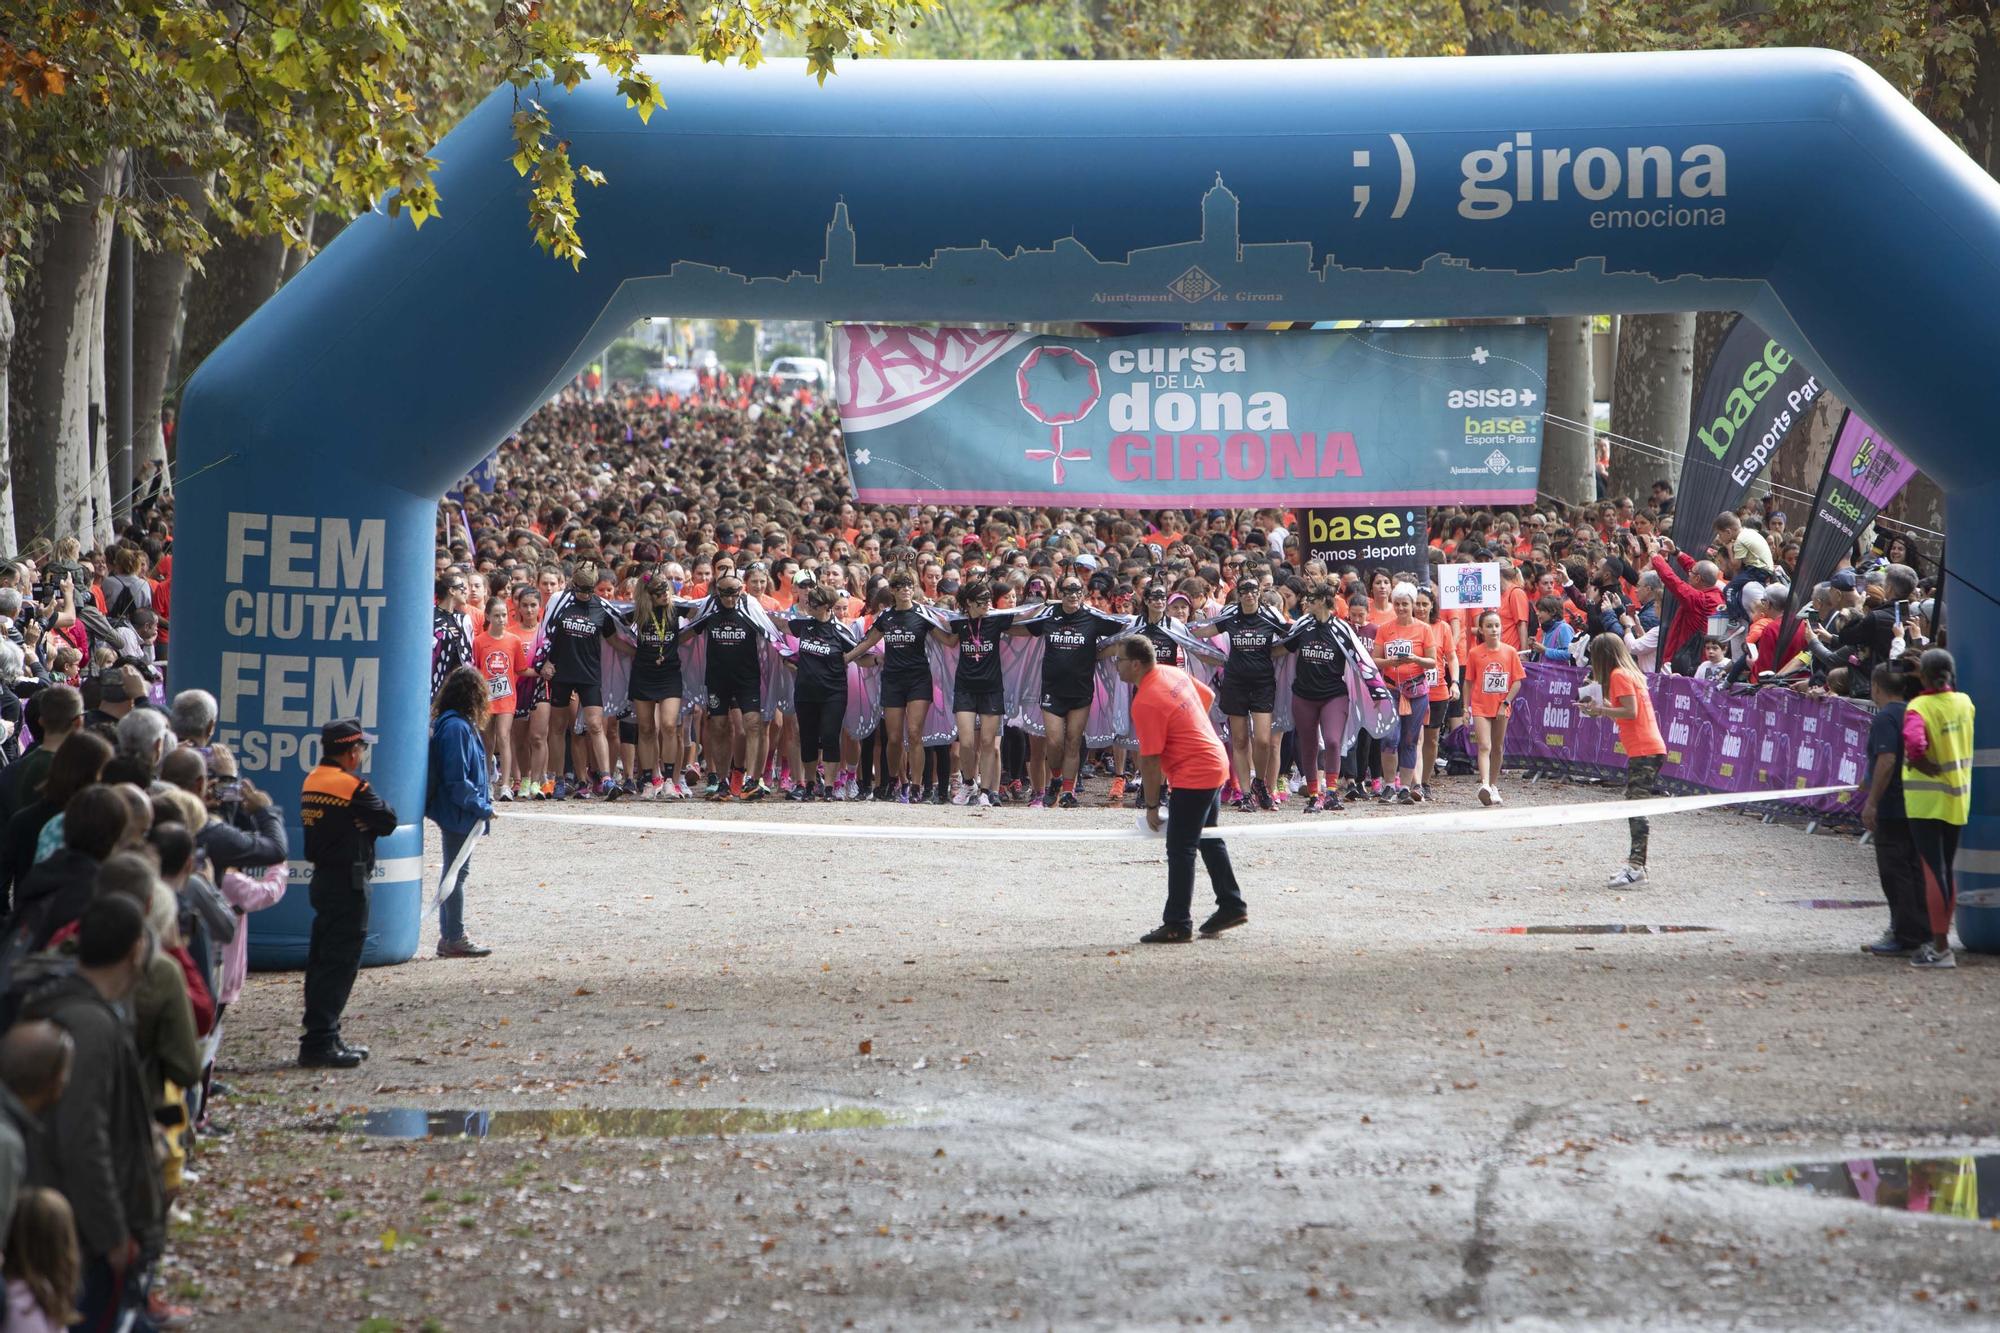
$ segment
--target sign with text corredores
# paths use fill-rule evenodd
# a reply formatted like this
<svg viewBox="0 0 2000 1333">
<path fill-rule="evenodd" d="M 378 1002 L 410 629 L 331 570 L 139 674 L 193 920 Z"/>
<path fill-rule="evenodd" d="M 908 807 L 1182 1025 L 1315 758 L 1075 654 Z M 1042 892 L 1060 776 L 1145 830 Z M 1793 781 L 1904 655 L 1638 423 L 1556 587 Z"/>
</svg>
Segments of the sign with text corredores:
<svg viewBox="0 0 2000 1333">
<path fill-rule="evenodd" d="M 1545 330 L 1530 326 L 1341 331 L 1157 333 L 1105 339 L 1036 336 L 1012 330 L 848 325 L 835 340 L 838 401 L 852 479 L 860 500 L 878 503 L 1024 503 L 1107 508 L 1492 505 L 1532 502 L 1539 469 L 1547 347 Z"/>
</svg>

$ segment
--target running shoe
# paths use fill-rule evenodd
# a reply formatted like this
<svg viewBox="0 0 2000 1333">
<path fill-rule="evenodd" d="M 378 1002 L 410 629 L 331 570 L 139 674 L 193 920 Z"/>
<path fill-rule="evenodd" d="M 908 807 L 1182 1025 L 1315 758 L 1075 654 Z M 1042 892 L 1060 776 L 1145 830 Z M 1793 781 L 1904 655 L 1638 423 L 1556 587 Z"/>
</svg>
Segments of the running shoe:
<svg viewBox="0 0 2000 1333">
<path fill-rule="evenodd" d="M 1193 931 L 1187 926 L 1162 925 L 1139 939 L 1141 944 L 1170 944 L 1191 942 L 1193 938 Z"/>
<path fill-rule="evenodd" d="M 513 802 L 515 798 L 514 787 L 505 783 L 499 785 L 494 799 L 503 802 Z"/>
<path fill-rule="evenodd" d="M 912 796 L 911 787 L 907 784 L 897 784 L 895 800 L 897 804 L 906 805 L 911 804 Z"/>
<path fill-rule="evenodd" d="M 934 792 L 934 785 L 927 783 L 922 785 L 920 793 L 916 799 L 917 804 L 931 804 Z"/>
<path fill-rule="evenodd" d="M 1257 809 L 1254 800 L 1250 795 L 1240 795 L 1237 800 L 1233 803 L 1232 808 L 1241 813 L 1252 813 Z"/>
<path fill-rule="evenodd" d="M 1428 783 L 1420 784 L 1419 791 L 1420 798 L 1427 803 L 1433 800 L 1432 790 Z"/>
<path fill-rule="evenodd" d="M 1418 803 L 1418 799 L 1411 789 L 1403 787 L 1395 788 L 1394 803 L 1398 805 L 1412 805 Z"/>
<path fill-rule="evenodd" d="M 555 780 L 552 795 L 553 799 L 560 800 L 568 799 L 571 794 L 571 785 L 569 779 L 566 775 Z"/>
<path fill-rule="evenodd" d="M 747 801 L 757 801 L 765 799 L 773 794 L 773 788 L 761 778 L 745 783 L 742 798 Z"/>
<path fill-rule="evenodd" d="M 1919 946 L 1911 958 L 1911 965 L 1916 968 L 1933 969 L 1952 969 L 1956 967 L 1955 955 L 1949 947 L 1938 949 L 1933 942 L 1925 942 Z"/>
<path fill-rule="evenodd" d="M 1322 795 L 1322 812 L 1344 812 L 1347 808 L 1340 798 L 1330 790 Z"/>
<path fill-rule="evenodd" d="M 703 795 L 705 799 L 712 801 L 722 799 L 722 788 L 720 776 L 711 772 L 706 778 L 703 790 Z"/>
<path fill-rule="evenodd" d="M 1492 788 L 1486 784 L 1481 784 L 1477 790 L 1477 797 L 1482 805 L 1490 807 L 1493 803 L 1495 794 Z"/>
<path fill-rule="evenodd" d="M 1028 808 L 1032 810 L 1037 810 L 1045 808 L 1045 802 L 1043 792 L 1037 791 L 1029 801 Z"/>
<path fill-rule="evenodd" d="M 1365 798 L 1366 793 L 1358 781 L 1350 780 L 1342 793 L 1342 798 L 1349 802 L 1359 801 Z"/>
<path fill-rule="evenodd" d="M 1272 811 L 1275 807 L 1271 794 L 1263 780 L 1259 778 L 1253 780 L 1252 791 L 1257 807 L 1265 811 Z"/>
<path fill-rule="evenodd" d="M 932 803 L 938 805 L 943 805 L 947 803 L 947 792 L 942 782 L 936 786 L 932 799 Z"/>
<path fill-rule="evenodd" d="M 1497 786 L 1490 787 L 1491 795 L 1491 804 L 1497 806 L 1504 803 L 1503 799 Z"/>
<path fill-rule="evenodd" d="M 599 794 L 607 801 L 616 801 L 626 794 L 624 787 L 614 778 L 608 776 L 602 780 L 599 789 Z"/>
<path fill-rule="evenodd" d="M 579 782 L 576 788 L 571 794 L 571 799 L 586 802 L 597 800 L 595 789 L 586 783 Z"/>
<path fill-rule="evenodd" d="M 982 808 L 992 808 L 996 803 L 993 794 L 982 787 L 977 789 L 970 803 L 973 807 Z"/>
<path fill-rule="evenodd" d="M 803 802 L 811 799 L 809 789 L 802 785 L 785 790 L 785 799 L 789 802 Z"/>
<path fill-rule="evenodd" d="M 1234 806 L 1240 801 L 1243 794 L 1241 790 L 1232 779 L 1226 779 L 1219 795 L 1223 805 Z"/>
<path fill-rule="evenodd" d="M 1111 804 L 1115 805 L 1124 799 L 1127 788 L 1127 781 L 1121 774 L 1112 778 L 1107 795 L 1107 801 Z"/>
<path fill-rule="evenodd" d="M 1627 865 L 1607 880 L 1607 887 L 1618 889 L 1630 888 L 1644 883 L 1648 877 L 1646 867 Z"/>
<path fill-rule="evenodd" d="M 821 801 L 831 801 L 835 799 L 835 793 L 832 787 L 822 779 L 817 784 L 817 798 Z"/>
<path fill-rule="evenodd" d="M 1893 930 L 1885 930 L 1879 938 L 1859 947 L 1861 952 L 1876 956 L 1907 956 L 1913 954 L 1921 946 L 1903 941 L 1896 936 Z"/>
<path fill-rule="evenodd" d="M 1198 930 L 1202 938 L 1214 938 L 1224 932 L 1248 924 L 1247 912 L 1219 909 L 1204 922 Z"/>
<path fill-rule="evenodd" d="M 954 784 L 950 797 L 951 804 L 958 806 L 965 806 L 972 798 L 972 790 L 961 782 Z"/>
<path fill-rule="evenodd" d="M 856 775 L 850 773 L 843 787 L 844 799 L 855 802 L 859 797 L 859 787 Z"/>
<path fill-rule="evenodd" d="M 1323 808 L 1323 797 L 1318 793 L 1310 793 L 1307 798 L 1300 813 L 1307 814 L 1313 814 L 1320 813 Z"/>
<path fill-rule="evenodd" d="M 1061 809 L 1074 809 L 1079 807 L 1080 803 L 1073 791 L 1062 792 L 1057 803 Z"/>
<path fill-rule="evenodd" d="M 1376 793 L 1374 799 L 1381 803 L 1394 803 L 1397 799 L 1398 788 L 1392 785 L 1384 784 Z"/>
</svg>

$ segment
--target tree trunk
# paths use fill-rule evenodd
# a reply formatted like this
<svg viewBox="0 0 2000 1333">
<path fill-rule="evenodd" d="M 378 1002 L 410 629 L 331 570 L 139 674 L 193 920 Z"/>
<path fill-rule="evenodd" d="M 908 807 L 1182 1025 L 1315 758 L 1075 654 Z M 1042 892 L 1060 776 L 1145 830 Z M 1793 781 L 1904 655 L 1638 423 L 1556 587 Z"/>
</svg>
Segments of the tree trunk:
<svg viewBox="0 0 2000 1333">
<path fill-rule="evenodd" d="M 185 256 L 162 247 L 135 255 L 134 402 L 133 472 L 136 480 L 141 464 L 150 460 L 163 467 L 167 460 L 163 426 L 163 411 L 189 269 Z M 197 226 L 205 219 L 207 177 L 188 175 L 184 170 L 178 175 L 163 173 L 156 186 L 178 196 L 186 203 Z"/>
<path fill-rule="evenodd" d="M 1592 318 L 1587 316 L 1553 318 L 1549 322 L 1548 375 L 1544 404 L 1545 420 L 1540 489 L 1568 504 L 1583 504 L 1595 498 L 1595 475 L 1592 455 L 1595 441 L 1592 348 Z"/>
<path fill-rule="evenodd" d="M 1961 142 L 1965 150 L 1990 176 L 2000 167 L 2000 33 L 1992 23 L 1992 4 L 1959 2 L 1931 7 L 1939 20 L 1971 20 L 1957 25 L 1972 40 L 1969 53 L 1955 50 L 1947 57 L 1955 64 L 1969 56 L 1973 68 L 1956 116 L 1940 115 L 1933 90 L 1958 81 L 1955 72 L 1946 72 L 1935 59 L 1927 61 L 1922 82 L 1912 98 L 1934 122 Z"/>
<path fill-rule="evenodd" d="M 241 237 L 225 230 L 203 262 L 204 272 L 188 286 L 186 316 L 175 372 L 178 383 L 184 384 L 211 352 L 276 291 L 283 275 L 284 251 L 281 237 Z"/>
<path fill-rule="evenodd" d="M 97 296 L 92 315 L 93 325 L 90 371 L 90 421 L 87 489 L 90 501 L 91 535 L 96 546 L 107 547 L 117 539 L 110 485 L 112 452 L 115 446 L 115 429 L 110 407 L 107 339 L 111 334 L 111 292 L 116 231 L 115 224 L 107 229 L 103 254 L 103 280 L 96 284 Z"/>
<path fill-rule="evenodd" d="M 11 354 L 15 328 L 13 305 L 7 292 L 4 277 L 0 277 L 0 550 L 10 554 L 17 550 L 15 535 L 14 501 L 9 453 L 11 444 L 9 399 Z"/>
<path fill-rule="evenodd" d="M 1689 428 L 1692 394 L 1692 369 L 1696 316 L 1692 313 L 1626 316 L 1621 323 L 1612 404 L 1612 432 L 1639 445 L 1613 440 L 1610 490 L 1613 496 L 1645 497 L 1652 482 L 1661 477 L 1677 482 Z"/>
<path fill-rule="evenodd" d="M 101 310 L 108 282 L 112 228 L 109 211 L 102 206 L 122 166 L 120 153 L 84 181 L 85 200 L 67 207 L 45 228 L 45 241 L 25 296 L 13 352 L 13 468 L 18 538 L 75 536 L 88 543 L 94 533 L 89 463 L 92 393 L 101 390 L 101 380 L 93 383 L 93 338 L 101 357 Z"/>
</svg>

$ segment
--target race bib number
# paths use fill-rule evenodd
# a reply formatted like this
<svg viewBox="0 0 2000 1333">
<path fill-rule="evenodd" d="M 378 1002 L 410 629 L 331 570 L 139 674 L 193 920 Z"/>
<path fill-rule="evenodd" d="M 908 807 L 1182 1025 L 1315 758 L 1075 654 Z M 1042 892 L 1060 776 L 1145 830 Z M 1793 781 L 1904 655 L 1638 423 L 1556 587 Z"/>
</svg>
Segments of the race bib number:
<svg viewBox="0 0 2000 1333">
<path fill-rule="evenodd" d="M 513 694 L 511 678 L 503 674 L 489 678 L 488 682 L 489 694 L 489 700 L 505 698 Z"/>
<path fill-rule="evenodd" d="M 1410 641 L 1398 639 L 1389 642 L 1386 646 L 1387 655 L 1392 658 L 1401 659 L 1412 656 L 1412 645 Z"/>
<path fill-rule="evenodd" d="M 1482 680 L 1482 691 L 1491 694 L 1504 694 L 1508 688 L 1508 674 L 1503 667 L 1489 666 L 1484 669 Z"/>
<path fill-rule="evenodd" d="M 1438 687 L 1442 682 L 1441 672 L 1437 667 L 1425 669 L 1423 677 L 1427 685 L 1433 688 Z"/>
</svg>

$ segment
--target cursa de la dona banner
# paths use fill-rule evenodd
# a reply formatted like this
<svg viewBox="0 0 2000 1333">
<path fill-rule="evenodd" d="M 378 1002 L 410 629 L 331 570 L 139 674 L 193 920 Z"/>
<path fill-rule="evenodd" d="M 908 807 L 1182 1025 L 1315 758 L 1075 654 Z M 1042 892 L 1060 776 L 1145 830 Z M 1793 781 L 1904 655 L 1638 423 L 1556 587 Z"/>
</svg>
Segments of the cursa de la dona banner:
<svg viewBox="0 0 2000 1333">
<path fill-rule="evenodd" d="M 877 503 L 1026 503 L 1100 507 L 1489 505 L 1532 503 L 1541 454 L 1547 346 L 1545 329 L 1532 326 L 1338 331 L 1157 333 L 1104 339 L 1036 336 L 1014 330 L 847 325 L 836 336 L 837 397 L 853 484 L 861 501 Z"/>
</svg>

